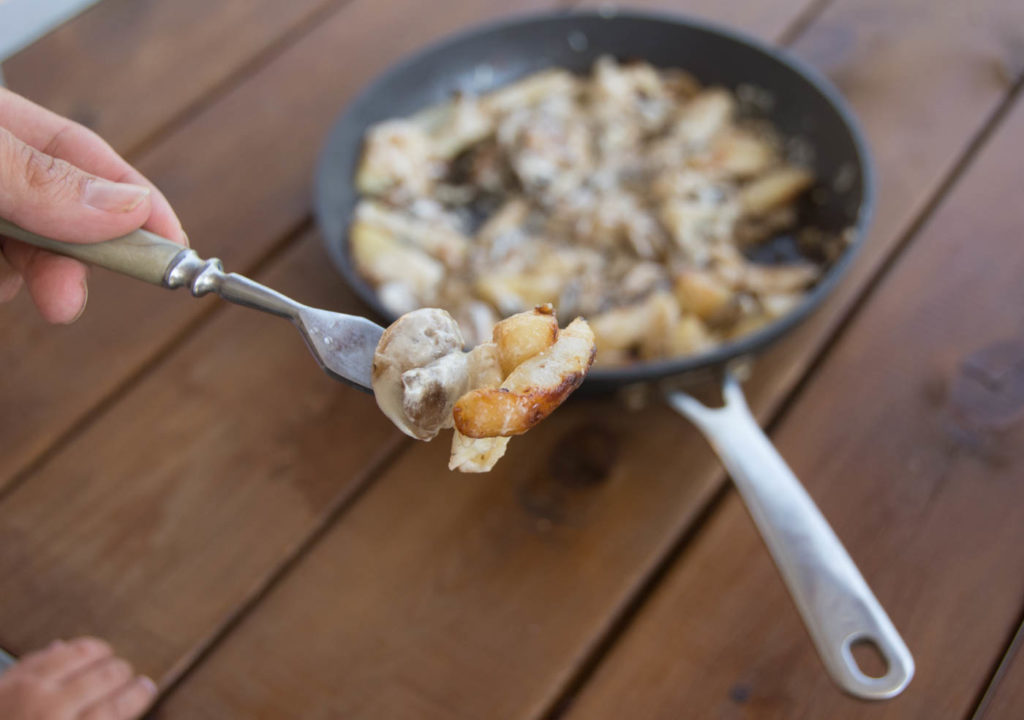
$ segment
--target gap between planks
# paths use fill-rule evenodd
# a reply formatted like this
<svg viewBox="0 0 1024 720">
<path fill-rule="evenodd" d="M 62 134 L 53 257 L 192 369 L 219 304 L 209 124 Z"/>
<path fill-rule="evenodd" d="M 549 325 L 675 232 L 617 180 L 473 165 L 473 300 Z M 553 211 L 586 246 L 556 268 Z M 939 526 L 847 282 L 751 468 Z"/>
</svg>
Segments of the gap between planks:
<svg viewBox="0 0 1024 720">
<path fill-rule="evenodd" d="M 1004 646 L 1004 650 L 995 663 L 989 675 L 989 680 L 979 691 L 977 699 L 972 705 L 972 710 L 966 715 L 964 720 L 985 720 L 991 705 L 1006 681 L 1012 665 L 1017 655 L 1024 651 L 1024 605 L 1022 607 L 1015 625 L 1011 630 Z"/>
<path fill-rule="evenodd" d="M 95 421 L 101 418 L 133 390 L 187 338 L 209 323 L 226 309 L 227 301 L 221 301 L 202 311 L 192 320 L 162 343 L 133 370 L 125 375 L 121 382 L 84 413 L 64 432 L 22 468 L 14 474 L 6 485 L 0 485 L 0 503 L 10 496 Z M 268 270 L 291 246 L 312 229 L 312 217 L 306 216 L 274 243 L 247 268 L 243 271 L 245 275 L 256 276 Z"/>
<path fill-rule="evenodd" d="M 271 63 L 284 52 L 334 14 L 343 11 L 353 0 L 328 0 L 325 4 L 310 12 L 308 16 L 271 41 L 237 68 L 197 97 L 174 112 L 165 120 L 159 123 L 147 134 L 123 151 L 122 155 L 127 159 L 144 154 L 162 140 L 213 104 L 222 96 Z"/>
</svg>

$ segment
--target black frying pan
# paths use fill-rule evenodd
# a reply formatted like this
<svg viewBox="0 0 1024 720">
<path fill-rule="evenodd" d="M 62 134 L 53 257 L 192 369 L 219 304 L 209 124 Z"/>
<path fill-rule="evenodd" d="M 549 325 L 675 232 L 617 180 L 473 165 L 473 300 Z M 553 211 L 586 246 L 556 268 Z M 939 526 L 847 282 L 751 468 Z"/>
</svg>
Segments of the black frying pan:
<svg viewBox="0 0 1024 720">
<path fill-rule="evenodd" d="M 803 203 L 801 222 L 833 232 L 855 227 L 853 240 L 796 310 L 761 330 L 698 355 L 591 371 L 583 388 L 600 389 L 672 378 L 701 369 L 724 368 L 730 360 L 755 353 L 796 325 L 823 301 L 850 265 L 863 240 L 872 209 L 873 181 L 866 148 L 850 111 L 836 90 L 814 71 L 779 50 L 736 32 L 701 22 L 671 16 L 610 11 L 591 13 L 564 12 L 506 20 L 459 34 L 403 60 L 382 75 L 349 104 L 330 132 L 317 172 L 315 210 L 329 254 L 350 285 L 383 319 L 394 320 L 350 262 L 347 231 L 358 199 L 353 180 L 365 130 L 378 121 L 407 115 L 448 98 L 455 91 L 483 92 L 553 65 L 584 73 L 600 55 L 643 59 L 657 66 L 686 68 L 704 83 L 733 88 L 745 85 L 767 91 L 772 101 L 763 113 L 786 137 L 797 138 L 812 149 L 811 165 L 820 183 L 813 194 L 817 201 Z M 840 686 L 855 696 L 878 699 L 896 696 L 910 681 L 914 668 L 910 653 L 826 521 L 750 415 L 737 382 L 726 372 L 724 408 L 712 411 L 681 392 L 668 392 L 669 403 L 699 426 L 719 454 L 741 492 L 792 593 L 827 669 Z M 853 658 L 850 646 L 862 641 L 874 644 L 889 665 L 884 677 L 866 677 Z"/>
</svg>

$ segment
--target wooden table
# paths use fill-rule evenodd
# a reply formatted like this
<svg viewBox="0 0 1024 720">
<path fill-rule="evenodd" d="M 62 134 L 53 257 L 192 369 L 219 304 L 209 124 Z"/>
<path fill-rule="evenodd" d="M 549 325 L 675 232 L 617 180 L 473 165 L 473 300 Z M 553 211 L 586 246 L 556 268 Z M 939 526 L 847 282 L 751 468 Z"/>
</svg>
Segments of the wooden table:
<svg viewBox="0 0 1024 720">
<path fill-rule="evenodd" d="M 97 271 L 86 317 L 68 329 L 43 326 L 23 297 L 0 312 L 0 645 L 17 655 L 60 635 L 103 635 L 162 686 L 156 718 L 633 719 L 637 718 L 1018 718 L 1024 716 L 1024 423 L 1024 155 L 1024 13 L 1014 0 L 939 1 L 917 0 L 688 0 L 660 5 L 727 23 L 785 45 L 829 75 L 849 98 L 870 136 L 881 184 L 877 217 L 858 265 L 822 311 L 760 360 L 747 391 L 761 420 L 846 544 L 917 658 L 918 675 L 903 696 L 872 705 L 842 695 L 827 678 L 769 557 L 717 461 L 694 430 L 663 405 L 625 411 L 615 398 L 573 403 L 522 440 L 489 477 L 448 474 L 445 443 L 413 444 L 391 428 L 368 397 L 324 378 L 287 324 L 211 299 L 197 301 Z M 200 251 L 312 304 L 359 312 L 360 306 L 328 264 L 310 217 L 311 171 L 323 137 L 340 108 L 365 82 L 401 55 L 458 28 L 509 12 L 554 7 L 557 0 L 447 0 L 430 5 L 408 0 L 106 0 L 3 65 L 9 87 L 96 129 L 166 192 Z"/>
</svg>

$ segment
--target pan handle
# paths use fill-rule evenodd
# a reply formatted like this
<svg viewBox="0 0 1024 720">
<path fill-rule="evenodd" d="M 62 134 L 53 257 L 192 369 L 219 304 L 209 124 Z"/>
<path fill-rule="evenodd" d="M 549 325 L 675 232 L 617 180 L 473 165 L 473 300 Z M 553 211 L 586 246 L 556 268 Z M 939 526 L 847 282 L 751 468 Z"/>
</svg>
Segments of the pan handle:
<svg viewBox="0 0 1024 720">
<path fill-rule="evenodd" d="M 823 515 L 751 415 L 737 378 L 727 372 L 723 385 L 724 407 L 712 410 L 681 391 L 667 393 L 670 404 L 699 428 L 716 451 L 739 490 L 788 587 L 823 662 L 833 679 L 847 692 L 859 698 L 880 700 L 895 697 L 906 687 L 914 675 L 914 661 L 906 645 Z M 887 664 L 884 676 L 870 677 L 860 670 L 850 647 L 861 642 L 873 643 Z"/>
</svg>

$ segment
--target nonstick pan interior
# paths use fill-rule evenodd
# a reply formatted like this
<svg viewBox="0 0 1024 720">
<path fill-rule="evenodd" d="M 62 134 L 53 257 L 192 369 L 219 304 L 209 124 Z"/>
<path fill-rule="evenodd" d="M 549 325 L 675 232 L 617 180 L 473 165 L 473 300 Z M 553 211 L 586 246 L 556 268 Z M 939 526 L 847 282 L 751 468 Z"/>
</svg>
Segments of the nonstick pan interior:
<svg viewBox="0 0 1024 720">
<path fill-rule="evenodd" d="M 642 59 L 661 67 L 678 67 L 692 72 L 704 85 L 723 85 L 755 100 L 756 114 L 769 120 L 798 148 L 811 151 L 804 156 L 820 182 L 801 207 L 801 222 L 835 234 L 854 226 L 852 241 L 795 311 L 759 331 L 701 354 L 616 368 L 594 368 L 585 382 L 585 389 L 605 389 L 627 383 L 653 380 L 715 365 L 761 349 L 805 317 L 831 291 L 861 243 L 871 212 L 873 183 L 866 150 L 850 111 L 838 93 L 812 70 L 778 50 L 724 28 L 668 15 L 594 12 L 548 14 L 508 20 L 456 35 L 393 66 L 350 103 L 333 126 L 320 159 L 316 180 L 316 213 L 330 257 L 356 292 L 388 323 L 395 318 L 382 307 L 371 287 L 355 271 L 348 252 L 348 228 L 358 198 L 353 181 L 365 130 L 377 121 L 407 115 L 448 98 L 455 91 L 484 92 L 553 65 L 584 73 L 600 55 L 612 55 L 622 60 Z"/>
</svg>

